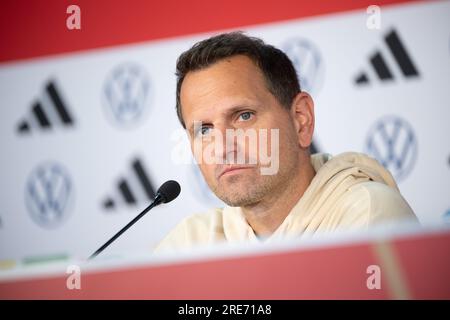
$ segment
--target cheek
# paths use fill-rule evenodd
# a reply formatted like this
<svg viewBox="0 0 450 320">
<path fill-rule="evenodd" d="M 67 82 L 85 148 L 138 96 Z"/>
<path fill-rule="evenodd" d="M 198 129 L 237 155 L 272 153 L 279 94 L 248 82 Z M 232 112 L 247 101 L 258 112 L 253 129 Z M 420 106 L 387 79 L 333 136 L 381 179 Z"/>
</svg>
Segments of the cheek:
<svg viewBox="0 0 450 320">
<path fill-rule="evenodd" d="M 191 151 L 197 163 L 202 164 L 208 164 L 210 165 L 216 163 L 219 161 L 224 147 L 223 143 L 216 143 L 217 138 L 216 137 L 217 132 L 210 137 L 203 139 L 197 139 L 191 140 Z"/>
<path fill-rule="evenodd" d="M 286 121 L 281 125 L 280 136 L 280 141 L 285 141 L 290 145 L 294 144 L 298 146 L 298 132 L 295 124 L 290 117 L 287 117 Z"/>
<path fill-rule="evenodd" d="M 261 141 L 261 143 L 266 145 L 268 152 L 278 150 L 279 152 L 283 150 L 289 149 L 295 147 L 297 144 L 297 139 L 296 135 L 295 130 L 292 126 L 288 121 L 273 123 L 271 124 L 273 125 L 266 130 L 266 137 L 267 135 L 266 141 Z"/>
</svg>

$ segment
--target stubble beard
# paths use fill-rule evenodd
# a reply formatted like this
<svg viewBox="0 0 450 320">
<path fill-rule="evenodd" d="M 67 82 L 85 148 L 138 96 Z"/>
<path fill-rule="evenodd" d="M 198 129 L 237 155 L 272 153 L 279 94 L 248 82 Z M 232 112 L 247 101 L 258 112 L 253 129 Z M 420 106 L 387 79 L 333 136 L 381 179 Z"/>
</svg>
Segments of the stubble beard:
<svg viewBox="0 0 450 320">
<path fill-rule="evenodd" d="M 258 168 L 254 174 L 255 175 L 247 175 L 245 174 L 227 177 L 221 177 L 219 182 L 215 185 L 210 187 L 216 196 L 229 206 L 236 207 L 252 207 L 268 197 L 275 196 L 283 191 L 287 186 L 291 185 L 292 180 L 296 175 L 292 174 L 298 171 L 298 167 L 294 162 L 289 165 L 284 167 L 280 166 L 278 173 L 274 175 L 261 175 Z"/>
</svg>

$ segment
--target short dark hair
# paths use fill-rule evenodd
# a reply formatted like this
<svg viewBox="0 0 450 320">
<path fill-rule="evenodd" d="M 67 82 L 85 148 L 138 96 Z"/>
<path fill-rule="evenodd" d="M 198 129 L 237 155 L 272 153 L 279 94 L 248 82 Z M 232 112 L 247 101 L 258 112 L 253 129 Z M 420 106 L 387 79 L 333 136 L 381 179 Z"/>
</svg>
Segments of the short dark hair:
<svg viewBox="0 0 450 320">
<path fill-rule="evenodd" d="M 245 35 L 241 32 L 237 32 L 223 33 L 204 40 L 197 43 L 178 57 L 176 68 L 177 83 L 176 94 L 176 109 L 179 120 L 183 127 L 186 128 L 182 115 L 180 96 L 181 87 L 184 79 L 188 72 L 203 69 L 223 59 L 237 55 L 244 55 L 250 58 L 262 72 L 265 78 L 268 89 L 275 97 L 283 107 L 289 109 L 295 96 L 301 91 L 300 85 L 295 68 L 286 54 L 273 46 L 264 43 L 261 39 Z"/>
</svg>

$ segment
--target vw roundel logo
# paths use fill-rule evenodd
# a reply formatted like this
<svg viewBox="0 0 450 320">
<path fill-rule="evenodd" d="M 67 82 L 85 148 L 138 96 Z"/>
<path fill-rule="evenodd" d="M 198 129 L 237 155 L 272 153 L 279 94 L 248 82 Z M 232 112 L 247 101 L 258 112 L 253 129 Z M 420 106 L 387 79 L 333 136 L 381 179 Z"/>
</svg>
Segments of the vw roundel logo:
<svg viewBox="0 0 450 320">
<path fill-rule="evenodd" d="M 136 64 L 130 63 L 127 63 L 117 66 L 106 79 L 104 87 L 104 105 L 109 118 L 117 125 L 124 127 L 135 125 L 143 120 L 149 108 L 150 80 L 145 69 Z"/>
<path fill-rule="evenodd" d="M 292 62 L 297 72 L 297 76 L 300 81 L 301 89 L 307 92 L 312 93 L 318 92 L 323 83 L 325 69 L 322 57 L 319 50 L 313 43 L 308 40 L 300 38 L 288 40 L 281 46 L 283 50 Z"/>
<path fill-rule="evenodd" d="M 206 182 L 197 164 L 192 164 L 189 168 L 189 180 L 194 182 L 190 184 L 192 187 L 192 192 L 195 197 L 202 203 L 208 203 L 208 205 L 217 208 L 224 207 L 224 203 L 217 197 L 209 187 Z"/>
<path fill-rule="evenodd" d="M 449 225 L 450 225 L 450 209 L 448 209 L 444 214 L 443 216 L 444 222 L 445 223 Z"/>
<path fill-rule="evenodd" d="M 406 178 L 413 168 L 417 157 L 418 148 L 416 136 L 412 127 L 407 121 L 397 116 L 385 116 L 378 120 L 370 129 L 366 141 L 366 152 L 375 158 L 386 168 L 391 172 L 396 180 L 400 181 Z"/>
<path fill-rule="evenodd" d="M 73 185 L 67 171 L 58 163 L 49 162 L 38 166 L 31 173 L 28 178 L 25 191 L 25 198 L 26 206 L 33 221 L 40 226 L 46 228 L 54 228 L 60 226 L 66 219 L 68 215 L 69 207 L 73 197 Z"/>
</svg>

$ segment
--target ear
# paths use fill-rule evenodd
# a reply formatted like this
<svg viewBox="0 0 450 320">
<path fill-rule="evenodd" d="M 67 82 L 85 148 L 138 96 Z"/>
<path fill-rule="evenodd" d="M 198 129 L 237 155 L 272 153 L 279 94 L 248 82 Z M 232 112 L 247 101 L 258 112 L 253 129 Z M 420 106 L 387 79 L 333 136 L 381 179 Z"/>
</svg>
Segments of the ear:
<svg viewBox="0 0 450 320">
<path fill-rule="evenodd" d="M 293 118 L 295 127 L 297 133 L 299 146 L 303 148 L 308 148 L 312 141 L 313 134 L 314 130 L 315 119 L 314 112 L 314 103 L 311 97 L 308 93 L 304 92 L 300 92 L 294 99 L 291 108 L 291 114 Z"/>
</svg>

